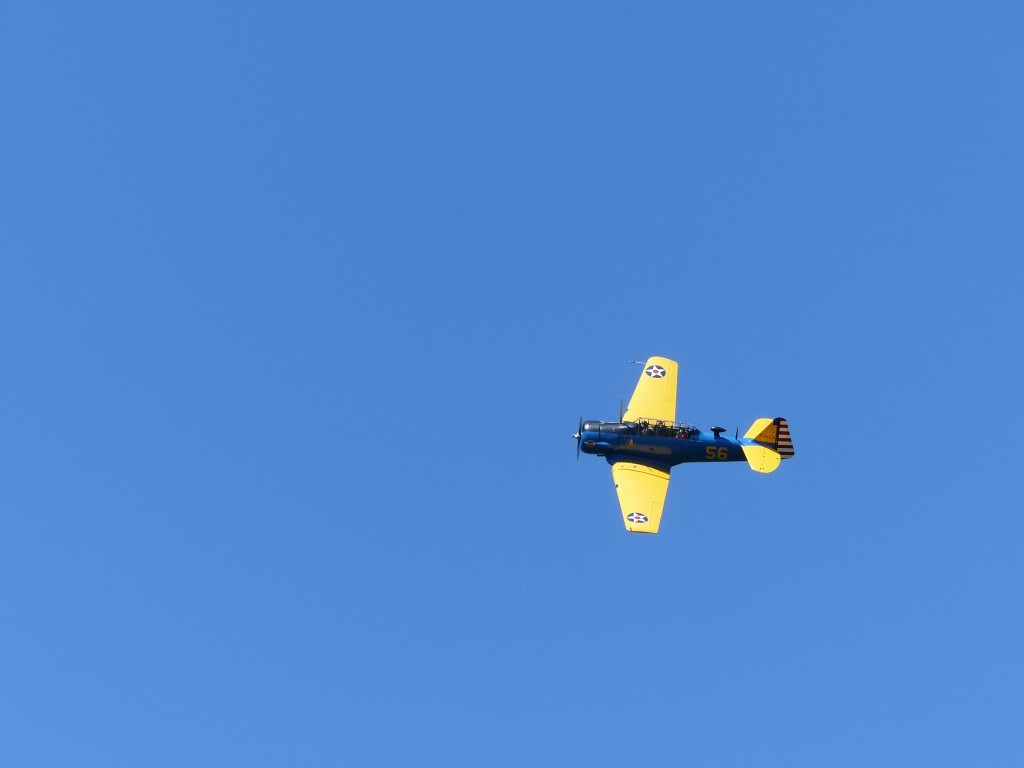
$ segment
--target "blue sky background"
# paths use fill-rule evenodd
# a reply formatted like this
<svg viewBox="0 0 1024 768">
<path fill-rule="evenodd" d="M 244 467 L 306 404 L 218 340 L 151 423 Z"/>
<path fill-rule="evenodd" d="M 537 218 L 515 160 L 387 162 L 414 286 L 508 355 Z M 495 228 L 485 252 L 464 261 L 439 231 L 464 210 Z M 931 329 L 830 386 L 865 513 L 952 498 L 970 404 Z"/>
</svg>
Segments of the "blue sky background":
<svg viewBox="0 0 1024 768">
<path fill-rule="evenodd" d="M 1020 486 L 1024 161 L 1024 13 L 1018 3 L 304 3 L 215 4 L 190 2 L 8 2 L 0 11 L 0 392 L 0 596 L 0 762 L 7 766 L 550 765 L 1019 765 L 1024 749 L 1024 525 Z M 679 418 L 741 429 L 760 416 L 789 418 L 798 456 L 768 477 L 738 465 L 678 468 L 658 537 L 625 533 L 606 463 L 574 454 L 576 417 L 613 418 L 640 371 L 626 361 L 657 354 L 680 360 Z"/>
</svg>

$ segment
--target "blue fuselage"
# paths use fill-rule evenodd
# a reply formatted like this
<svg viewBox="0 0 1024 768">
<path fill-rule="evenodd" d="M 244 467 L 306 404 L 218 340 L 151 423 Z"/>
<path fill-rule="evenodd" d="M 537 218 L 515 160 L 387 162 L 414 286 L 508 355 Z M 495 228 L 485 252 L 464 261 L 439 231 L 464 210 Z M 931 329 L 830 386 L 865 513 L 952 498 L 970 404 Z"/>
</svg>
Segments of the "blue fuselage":
<svg viewBox="0 0 1024 768">
<path fill-rule="evenodd" d="M 603 456 L 612 464 L 619 461 L 630 461 L 667 469 L 678 464 L 690 462 L 704 462 L 711 463 L 747 460 L 740 445 L 753 443 L 751 439 L 729 437 L 723 434 L 691 428 L 687 430 L 642 426 L 632 422 L 615 423 L 589 421 L 582 424 L 580 448 L 583 452 Z"/>
</svg>

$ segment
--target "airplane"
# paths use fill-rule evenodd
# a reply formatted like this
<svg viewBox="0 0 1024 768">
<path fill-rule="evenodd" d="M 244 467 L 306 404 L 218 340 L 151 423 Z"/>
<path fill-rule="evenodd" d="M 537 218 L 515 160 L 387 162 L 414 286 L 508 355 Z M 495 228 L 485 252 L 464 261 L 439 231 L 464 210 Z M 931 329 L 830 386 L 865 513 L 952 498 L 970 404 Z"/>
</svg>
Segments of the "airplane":
<svg viewBox="0 0 1024 768">
<path fill-rule="evenodd" d="M 742 437 L 728 438 L 723 427 L 712 427 L 709 432 L 675 420 L 678 373 L 678 362 L 662 357 L 650 357 L 646 363 L 624 415 L 620 406 L 619 422 L 584 421 L 581 413 L 577 434 L 573 435 L 577 442 L 577 460 L 581 452 L 604 457 L 610 465 L 625 526 L 628 531 L 657 534 L 659 528 L 672 466 L 693 462 L 716 463 L 746 460 L 751 468 L 760 473 L 770 473 L 779 467 L 781 460 L 793 458 L 795 451 L 787 420 L 783 418 L 758 418 Z"/>
</svg>

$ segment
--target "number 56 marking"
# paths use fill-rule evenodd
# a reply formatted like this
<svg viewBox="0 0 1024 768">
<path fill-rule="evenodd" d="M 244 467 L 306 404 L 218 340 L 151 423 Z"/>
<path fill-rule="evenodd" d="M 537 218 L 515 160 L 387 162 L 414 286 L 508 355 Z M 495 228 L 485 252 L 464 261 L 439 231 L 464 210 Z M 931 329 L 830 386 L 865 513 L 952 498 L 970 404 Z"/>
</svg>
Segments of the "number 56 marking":
<svg viewBox="0 0 1024 768">
<path fill-rule="evenodd" d="M 716 449 L 713 445 L 706 448 L 706 458 L 709 460 L 724 460 L 728 459 L 728 449 L 722 445 Z"/>
</svg>

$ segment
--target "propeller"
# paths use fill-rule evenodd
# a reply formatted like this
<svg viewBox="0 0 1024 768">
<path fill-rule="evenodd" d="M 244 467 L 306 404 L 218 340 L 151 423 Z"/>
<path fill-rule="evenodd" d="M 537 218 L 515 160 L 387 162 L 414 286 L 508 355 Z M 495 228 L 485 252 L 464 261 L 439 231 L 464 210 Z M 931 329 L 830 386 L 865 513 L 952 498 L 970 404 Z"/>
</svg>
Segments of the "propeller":
<svg viewBox="0 0 1024 768">
<path fill-rule="evenodd" d="M 621 423 L 623 419 L 623 399 L 624 398 L 620 397 L 619 420 L 618 418 L 619 423 Z"/>
<path fill-rule="evenodd" d="M 583 421 L 581 412 L 579 419 L 579 423 L 577 433 L 572 436 L 577 442 L 577 460 L 579 460 L 580 453 L 580 449 L 582 438 L 582 425 Z"/>
</svg>

